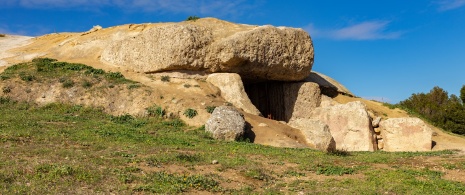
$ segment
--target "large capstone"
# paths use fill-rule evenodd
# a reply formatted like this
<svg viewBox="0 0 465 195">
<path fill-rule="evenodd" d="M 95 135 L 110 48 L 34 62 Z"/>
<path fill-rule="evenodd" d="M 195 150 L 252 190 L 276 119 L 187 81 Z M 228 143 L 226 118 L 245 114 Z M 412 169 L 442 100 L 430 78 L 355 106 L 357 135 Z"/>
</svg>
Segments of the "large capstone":
<svg viewBox="0 0 465 195">
<path fill-rule="evenodd" d="M 119 66 L 125 66 L 134 70 L 149 73 L 173 70 L 193 70 L 209 72 L 224 72 L 237 73 L 245 78 L 271 80 L 292 81 L 302 80 L 310 74 L 313 63 L 314 54 L 312 41 L 308 33 L 301 29 L 293 28 L 266 26 L 256 26 L 235 24 L 211 18 L 207 18 L 192 22 L 170 23 L 163 23 L 147 29 L 136 35 L 112 42 L 104 48 L 101 58 L 103 62 L 109 63 Z"/>
</svg>

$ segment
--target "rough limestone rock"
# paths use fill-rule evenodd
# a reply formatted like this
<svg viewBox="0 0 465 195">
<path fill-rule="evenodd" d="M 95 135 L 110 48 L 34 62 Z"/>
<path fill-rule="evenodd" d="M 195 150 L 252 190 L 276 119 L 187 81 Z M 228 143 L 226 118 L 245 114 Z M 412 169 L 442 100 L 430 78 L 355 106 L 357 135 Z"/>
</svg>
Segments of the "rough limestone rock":
<svg viewBox="0 0 465 195">
<path fill-rule="evenodd" d="M 221 106 L 217 108 L 216 107 L 211 116 L 208 120 L 205 125 L 205 130 L 213 135 L 214 138 L 217 139 L 229 141 L 233 141 L 237 140 L 245 134 L 245 130 L 246 124 L 244 117 L 240 112 L 233 107 L 225 106 Z"/>
<path fill-rule="evenodd" d="M 382 118 L 380 117 L 376 117 L 372 122 L 373 129 L 374 128 L 378 128 Z"/>
<path fill-rule="evenodd" d="M 329 97 L 325 95 L 321 95 L 321 100 L 320 107 L 328 107 L 340 104 L 341 103 L 339 103 L 331 98 L 332 97 Z"/>
<path fill-rule="evenodd" d="M 321 100 L 321 95 L 319 86 L 315 83 L 309 82 L 299 82 L 295 83 L 285 83 L 283 87 L 284 93 L 285 120 L 290 121 L 302 118 L 307 118 L 311 114 L 314 109 L 320 106 Z"/>
<path fill-rule="evenodd" d="M 336 143 L 336 150 L 357 151 L 373 151 L 377 148 L 376 141 L 370 119 L 366 110 L 366 106 L 360 101 L 350 102 L 351 103 L 337 105 L 328 107 L 320 107 L 315 109 L 312 113 L 311 117 L 327 124 Z"/>
<path fill-rule="evenodd" d="M 329 127 L 324 123 L 320 121 L 312 119 L 300 119 L 293 120 L 288 123 L 289 127 L 290 126 L 301 130 L 301 132 L 304 136 L 307 143 L 312 146 L 319 150 L 328 152 L 336 150 L 336 144 L 331 134 Z"/>
<path fill-rule="evenodd" d="M 248 113 L 256 115 L 261 115 L 260 111 L 254 106 L 248 97 L 245 91 L 241 78 L 238 74 L 232 73 L 216 73 L 210 74 L 207 78 L 207 82 L 208 82 L 215 86 L 219 88 L 221 92 L 221 96 L 227 101 L 231 103 L 236 107 L 241 109 Z"/>
<path fill-rule="evenodd" d="M 391 119 L 384 120 L 380 122 L 381 134 L 383 138 L 385 151 L 431 151 L 432 147 L 432 135 L 433 131 L 421 120 L 417 118 L 389 118 Z"/>
<path fill-rule="evenodd" d="M 305 79 L 305 81 L 310 82 L 314 82 L 318 84 L 322 89 L 322 93 L 329 96 L 333 97 L 337 95 L 338 94 L 346 94 L 344 95 L 354 96 L 347 88 L 337 81 L 328 76 L 324 75 L 324 74 L 312 71 L 309 76 Z"/>
<path fill-rule="evenodd" d="M 134 36 L 128 37 L 120 41 L 114 41 L 102 50 L 101 61 L 119 66 L 129 66 L 136 71 L 151 73 L 172 70 L 192 70 L 210 72 L 232 72 L 251 79 L 258 79 L 292 81 L 302 80 L 309 75 L 313 64 L 314 54 L 312 41 L 308 33 L 301 29 L 269 26 L 255 26 L 235 24 L 211 18 L 205 18 L 193 22 L 165 23 L 154 26 Z"/>
</svg>

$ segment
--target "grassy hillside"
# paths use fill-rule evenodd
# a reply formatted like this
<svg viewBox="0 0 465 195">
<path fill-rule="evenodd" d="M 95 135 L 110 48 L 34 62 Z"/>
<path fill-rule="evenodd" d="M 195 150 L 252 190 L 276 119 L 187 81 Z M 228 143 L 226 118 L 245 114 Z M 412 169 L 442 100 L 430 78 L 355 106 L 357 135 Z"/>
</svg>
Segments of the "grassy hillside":
<svg viewBox="0 0 465 195">
<path fill-rule="evenodd" d="M 339 152 L 329 154 L 307 149 L 292 149 L 267 147 L 245 142 L 225 142 L 213 140 L 201 129 L 192 129 L 178 120 L 162 120 L 158 117 L 136 118 L 129 115 L 111 116 L 104 113 L 100 110 L 74 105 L 52 104 L 40 107 L 27 103 L 15 102 L 3 96 L 0 100 L 0 194 L 25 193 L 37 194 L 76 193 L 86 194 L 103 193 L 125 194 L 134 193 L 148 194 L 153 193 L 197 193 L 202 192 L 239 194 L 262 193 L 270 193 L 274 194 L 304 192 L 325 194 L 329 193 L 418 194 L 461 194 L 465 192 L 464 177 L 456 174 L 465 171 L 465 159 L 451 151 L 433 152 L 429 153 Z M 211 164 L 215 160 L 219 164 Z"/>
<path fill-rule="evenodd" d="M 26 97 L 31 92 L 50 82 L 58 83 L 59 89 L 80 88 L 98 93 L 106 89 L 131 90 L 143 88 L 140 84 L 126 79 L 119 73 L 105 71 L 81 64 L 65 63 L 46 58 L 9 67 L 0 76 L 0 125 L 0 194 L 122 194 L 185 193 L 266 194 L 292 194 L 302 192 L 310 194 L 432 194 L 465 194 L 465 156 L 455 151 L 447 151 L 423 153 L 346 152 L 325 153 L 308 149 L 277 148 L 253 144 L 246 141 L 238 142 L 226 142 L 214 140 L 200 128 L 189 127 L 175 117 L 170 120 L 162 119 L 163 108 L 155 106 L 147 108 L 148 116 L 136 117 L 126 114 L 115 116 L 106 114 L 103 107 L 96 108 L 79 105 L 55 103 L 39 106 L 34 104 L 15 100 L 12 94 L 19 91 Z"/>
</svg>

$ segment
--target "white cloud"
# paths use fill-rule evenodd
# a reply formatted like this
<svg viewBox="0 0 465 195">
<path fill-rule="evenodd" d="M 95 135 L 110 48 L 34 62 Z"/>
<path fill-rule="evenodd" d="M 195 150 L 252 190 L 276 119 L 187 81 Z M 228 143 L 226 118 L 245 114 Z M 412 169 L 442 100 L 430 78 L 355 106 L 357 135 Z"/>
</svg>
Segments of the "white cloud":
<svg viewBox="0 0 465 195">
<path fill-rule="evenodd" d="M 319 29 L 315 28 L 313 24 L 308 25 L 305 29 L 309 32 L 311 36 L 322 37 L 339 40 L 368 40 L 391 39 L 396 39 L 401 37 L 403 33 L 402 31 L 388 31 L 387 28 L 390 22 L 391 21 L 367 21 L 355 24 L 338 29 Z"/>
<path fill-rule="evenodd" d="M 442 1 L 438 1 L 435 3 L 439 5 L 438 10 L 441 11 L 446 11 L 456 9 L 465 6 L 465 0 L 440 0 Z"/>
</svg>

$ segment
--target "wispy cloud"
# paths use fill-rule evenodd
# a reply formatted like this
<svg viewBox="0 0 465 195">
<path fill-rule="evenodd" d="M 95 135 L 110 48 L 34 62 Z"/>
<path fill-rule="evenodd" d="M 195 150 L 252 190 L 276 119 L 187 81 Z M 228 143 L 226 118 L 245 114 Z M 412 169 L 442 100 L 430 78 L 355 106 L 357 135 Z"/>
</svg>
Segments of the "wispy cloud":
<svg viewBox="0 0 465 195">
<path fill-rule="evenodd" d="M 362 97 L 363 99 L 372 100 L 385 103 L 389 103 L 392 102 L 390 98 L 384 97 Z"/>
<path fill-rule="evenodd" d="M 87 9 L 98 9 L 111 6 L 126 10 L 136 11 L 151 12 L 159 11 L 160 12 L 182 13 L 193 14 L 202 14 L 206 15 L 210 14 L 219 15 L 232 15 L 246 12 L 257 5 L 260 4 L 261 0 L 248 1 L 244 0 L 164 0 L 86 0 L 1 0 L 0 6 L 19 6 L 34 9 L 66 8 Z"/>
<path fill-rule="evenodd" d="M 358 23 L 341 28 L 337 29 L 320 29 L 316 28 L 313 24 L 308 25 L 305 29 L 309 32 L 311 36 L 316 37 L 321 37 L 333 39 L 338 40 L 368 40 L 391 39 L 396 39 L 401 37 L 405 33 L 402 31 L 389 31 L 388 28 L 390 21 L 367 21 Z"/>
<path fill-rule="evenodd" d="M 441 1 L 436 1 L 436 3 L 439 7 L 438 6 L 438 11 L 446 11 L 456 9 L 465 6 L 465 0 L 439 0 Z"/>
</svg>

